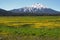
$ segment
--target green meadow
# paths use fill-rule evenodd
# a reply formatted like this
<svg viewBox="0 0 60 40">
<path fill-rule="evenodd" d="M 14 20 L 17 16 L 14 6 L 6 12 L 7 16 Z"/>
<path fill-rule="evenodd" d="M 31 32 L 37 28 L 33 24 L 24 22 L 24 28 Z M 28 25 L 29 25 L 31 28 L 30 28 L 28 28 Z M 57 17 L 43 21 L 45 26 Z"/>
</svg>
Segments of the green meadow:
<svg viewBox="0 0 60 40">
<path fill-rule="evenodd" d="M 0 16 L 0 40 L 60 40 L 60 16 Z"/>
</svg>

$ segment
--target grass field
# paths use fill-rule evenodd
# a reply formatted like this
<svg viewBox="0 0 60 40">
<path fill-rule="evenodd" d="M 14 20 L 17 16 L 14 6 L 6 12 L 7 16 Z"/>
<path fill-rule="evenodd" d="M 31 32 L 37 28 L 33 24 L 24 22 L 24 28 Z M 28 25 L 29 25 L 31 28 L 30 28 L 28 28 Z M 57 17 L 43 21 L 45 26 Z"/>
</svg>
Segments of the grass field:
<svg viewBox="0 0 60 40">
<path fill-rule="evenodd" d="M 8 16 L 0 16 L 0 40 L 60 40 L 60 16 L 13 16 L 15 17 L 11 16 L 7 17 Z"/>
<path fill-rule="evenodd" d="M 37 17 L 33 16 L 32 17 L 30 16 L 22 16 L 20 17 L 0 17 L 0 24 L 11 26 L 14 26 L 19 27 L 25 24 L 32 24 L 34 28 L 35 27 L 38 28 L 44 26 L 42 27 L 47 27 L 45 26 L 50 27 L 60 27 L 60 16 L 37 16 L 39 17 L 35 16 Z"/>
</svg>

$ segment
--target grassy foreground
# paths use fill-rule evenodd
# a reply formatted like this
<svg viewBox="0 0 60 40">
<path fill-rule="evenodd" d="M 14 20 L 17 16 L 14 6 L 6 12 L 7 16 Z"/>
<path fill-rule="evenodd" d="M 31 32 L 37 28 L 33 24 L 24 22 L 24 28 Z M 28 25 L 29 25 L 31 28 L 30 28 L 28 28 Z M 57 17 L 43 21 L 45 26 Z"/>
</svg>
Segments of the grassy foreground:
<svg viewBox="0 0 60 40">
<path fill-rule="evenodd" d="M 12 17 L 8 17 L 4 16 L 6 17 L 0 17 L 0 40 L 60 40 L 60 16 L 35 16 L 37 17 L 33 16 L 24 16 L 18 17 L 14 17 L 10 16 Z"/>
</svg>

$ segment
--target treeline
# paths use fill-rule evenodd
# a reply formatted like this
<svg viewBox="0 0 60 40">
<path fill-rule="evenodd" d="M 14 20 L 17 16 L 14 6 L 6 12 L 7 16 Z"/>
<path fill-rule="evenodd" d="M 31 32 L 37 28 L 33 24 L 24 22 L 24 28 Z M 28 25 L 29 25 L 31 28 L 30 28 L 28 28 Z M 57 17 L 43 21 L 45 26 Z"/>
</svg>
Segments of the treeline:
<svg viewBox="0 0 60 40">
<path fill-rule="evenodd" d="M 0 16 L 60 16 L 60 13 L 50 13 L 52 14 L 46 13 L 17 13 L 7 12 L 3 12 L 1 13 L 0 11 Z"/>
</svg>

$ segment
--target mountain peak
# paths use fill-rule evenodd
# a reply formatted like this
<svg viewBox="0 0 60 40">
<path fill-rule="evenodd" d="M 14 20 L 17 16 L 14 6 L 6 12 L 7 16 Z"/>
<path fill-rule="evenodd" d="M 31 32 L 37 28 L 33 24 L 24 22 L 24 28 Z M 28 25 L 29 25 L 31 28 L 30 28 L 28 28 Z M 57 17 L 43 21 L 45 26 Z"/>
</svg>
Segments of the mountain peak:
<svg viewBox="0 0 60 40">
<path fill-rule="evenodd" d="M 47 7 L 39 3 L 35 3 L 37 4 L 33 4 L 32 6 L 28 7 L 23 7 L 18 9 L 12 10 L 10 11 L 16 13 L 19 13 L 15 15 L 60 15 L 59 12 Z"/>
<path fill-rule="evenodd" d="M 47 7 L 39 3 L 34 3 L 32 6 L 32 7 L 37 8 L 47 8 Z"/>
</svg>

